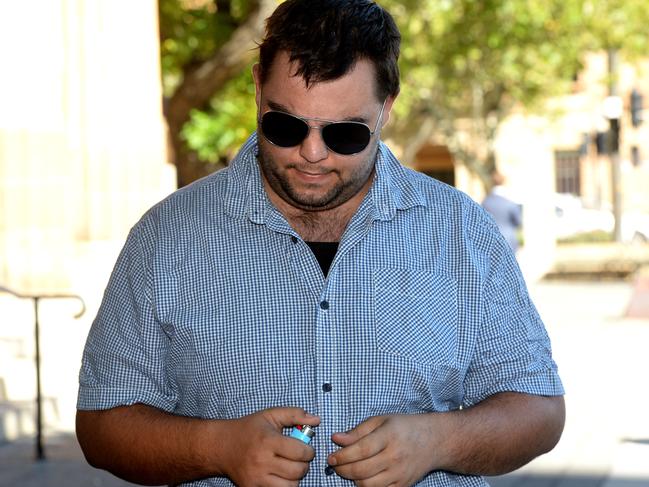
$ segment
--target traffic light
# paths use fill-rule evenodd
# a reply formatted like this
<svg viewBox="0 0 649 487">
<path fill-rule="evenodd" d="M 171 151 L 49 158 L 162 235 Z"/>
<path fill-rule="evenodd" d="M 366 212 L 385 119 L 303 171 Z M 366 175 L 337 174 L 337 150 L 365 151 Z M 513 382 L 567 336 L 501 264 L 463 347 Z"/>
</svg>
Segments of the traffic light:
<svg viewBox="0 0 649 487">
<path fill-rule="evenodd" d="M 596 133 L 595 140 L 597 155 L 605 155 L 608 153 L 607 146 L 607 132 L 600 131 Z"/>
<path fill-rule="evenodd" d="M 620 144 L 620 119 L 610 119 L 610 128 L 608 134 L 608 141 L 607 148 L 609 154 L 614 154 L 619 152 Z"/>
<path fill-rule="evenodd" d="M 631 93 L 630 101 L 631 121 L 633 126 L 636 127 L 640 126 L 643 120 L 643 96 L 637 89 L 633 89 Z"/>
<path fill-rule="evenodd" d="M 642 160 L 639 147 L 637 146 L 632 146 L 631 149 L 631 161 L 633 166 L 636 167 L 641 165 Z"/>
</svg>

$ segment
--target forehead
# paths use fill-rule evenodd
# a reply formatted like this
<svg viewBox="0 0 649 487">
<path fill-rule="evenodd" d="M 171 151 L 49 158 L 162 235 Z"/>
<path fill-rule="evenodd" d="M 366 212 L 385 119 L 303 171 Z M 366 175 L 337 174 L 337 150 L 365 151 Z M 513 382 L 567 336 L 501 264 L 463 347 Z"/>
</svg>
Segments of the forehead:
<svg viewBox="0 0 649 487">
<path fill-rule="evenodd" d="M 268 74 L 266 81 L 262 87 L 264 99 L 285 106 L 295 113 L 306 116 L 335 119 L 346 116 L 356 116 L 373 110 L 376 104 L 383 102 L 375 97 L 375 69 L 372 63 L 366 60 L 359 60 L 350 71 L 338 79 L 309 84 L 308 88 L 303 78 L 296 75 L 296 65 L 290 62 L 287 53 L 279 52 Z"/>
</svg>

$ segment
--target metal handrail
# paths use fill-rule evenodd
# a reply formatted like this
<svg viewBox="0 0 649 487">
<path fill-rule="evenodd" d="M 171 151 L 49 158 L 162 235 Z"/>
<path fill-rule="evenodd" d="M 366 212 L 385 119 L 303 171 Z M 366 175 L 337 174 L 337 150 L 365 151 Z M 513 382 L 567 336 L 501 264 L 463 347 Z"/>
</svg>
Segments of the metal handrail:
<svg viewBox="0 0 649 487">
<path fill-rule="evenodd" d="M 85 303 L 81 296 L 74 294 L 62 294 L 58 293 L 52 294 L 23 294 L 15 291 L 5 286 L 0 285 L 0 293 L 5 293 L 13 296 L 19 299 L 29 299 L 33 300 L 34 312 L 35 361 L 36 377 L 36 458 L 38 460 L 45 460 L 45 453 L 43 444 L 42 421 L 42 401 L 40 364 L 41 366 L 40 347 L 39 303 L 43 299 L 75 299 L 81 302 L 81 308 L 79 312 L 74 315 L 75 320 L 79 318 L 85 313 L 86 307 Z"/>
</svg>

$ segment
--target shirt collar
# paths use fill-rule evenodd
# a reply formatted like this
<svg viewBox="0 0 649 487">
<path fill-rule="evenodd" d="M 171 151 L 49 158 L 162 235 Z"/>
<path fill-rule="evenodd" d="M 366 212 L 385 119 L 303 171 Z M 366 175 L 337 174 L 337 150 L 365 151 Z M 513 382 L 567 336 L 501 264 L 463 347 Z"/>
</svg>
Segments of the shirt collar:
<svg viewBox="0 0 649 487">
<path fill-rule="evenodd" d="M 384 143 L 380 142 L 377 156 L 375 180 L 368 196 L 372 199 L 375 210 L 375 217 L 380 220 L 391 220 L 395 215 L 397 210 L 404 210 L 418 206 L 426 206 L 426 199 L 421 189 L 416 184 L 415 180 L 412 176 L 412 170 L 404 167 Z"/>
<path fill-rule="evenodd" d="M 264 224 L 273 207 L 266 194 L 257 160 L 258 149 L 257 144 L 257 136 L 254 132 L 244 144 L 235 158 L 228 167 L 228 184 L 225 201 L 226 212 L 235 218 L 247 216 L 253 223 Z M 397 210 L 403 210 L 417 206 L 426 206 L 426 200 L 423 193 L 409 174 L 411 170 L 403 167 L 385 144 L 380 142 L 377 156 L 374 182 L 366 198 L 369 207 L 373 209 L 374 218 L 381 220 L 391 220 L 395 215 Z"/>
</svg>

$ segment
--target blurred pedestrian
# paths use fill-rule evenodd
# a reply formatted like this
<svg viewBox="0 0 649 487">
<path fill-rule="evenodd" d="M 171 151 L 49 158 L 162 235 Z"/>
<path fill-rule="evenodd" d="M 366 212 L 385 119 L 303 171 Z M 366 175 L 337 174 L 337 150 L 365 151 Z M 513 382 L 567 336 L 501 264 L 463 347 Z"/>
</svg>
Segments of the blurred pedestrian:
<svg viewBox="0 0 649 487">
<path fill-rule="evenodd" d="M 494 171 L 491 175 L 492 188 L 481 204 L 493 217 L 500 231 L 507 241 L 514 252 L 518 251 L 519 242 L 518 238 L 519 230 L 522 225 L 522 206 L 508 197 L 504 186 L 505 178 L 500 172 Z"/>
</svg>

